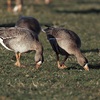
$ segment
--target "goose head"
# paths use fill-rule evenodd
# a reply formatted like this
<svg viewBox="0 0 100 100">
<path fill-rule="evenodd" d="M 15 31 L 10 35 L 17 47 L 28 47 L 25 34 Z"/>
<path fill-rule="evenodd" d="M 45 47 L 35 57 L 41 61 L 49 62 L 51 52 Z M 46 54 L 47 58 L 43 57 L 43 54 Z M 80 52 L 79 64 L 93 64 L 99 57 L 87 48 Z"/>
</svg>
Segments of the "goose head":
<svg viewBox="0 0 100 100">
<path fill-rule="evenodd" d="M 46 28 L 41 30 L 48 35 L 52 35 L 52 32 L 55 27 L 55 26 L 44 25 L 46 26 Z"/>
</svg>

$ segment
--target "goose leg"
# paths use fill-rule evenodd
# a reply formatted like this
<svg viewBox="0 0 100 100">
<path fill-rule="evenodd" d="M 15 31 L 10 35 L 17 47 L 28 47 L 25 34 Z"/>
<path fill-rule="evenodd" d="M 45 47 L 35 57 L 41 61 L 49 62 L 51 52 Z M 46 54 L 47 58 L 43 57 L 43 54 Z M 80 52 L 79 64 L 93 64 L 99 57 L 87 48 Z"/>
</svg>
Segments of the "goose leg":
<svg viewBox="0 0 100 100">
<path fill-rule="evenodd" d="M 59 59 L 59 55 L 57 55 L 57 63 L 59 70 L 61 66 L 60 65 Z"/>
<path fill-rule="evenodd" d="M 65 63 L 61 64 L 60 64 L 59 60 L 59 56 L 60 55 L 56 54 L 57 58 L 57 64 L 59 69 L 61 69 L 68 68 L 63 64 Z M 64 59 L 64 63 L 66 61 L 67 57 Z"/>
<path fill-rule="evenodd" d="M 16 63 L 15 64 L 16 66 L 21 67 L 21 65 L 19 59 L 20 61 L 21 52 L 20 54 L 19 52 L 15 54 L 16 58 Z"/>
<path fill-rule="evenodd" d="M 64 64 L 68 57 L 68 55 L 66 55 L 64 59 L 60 65 L 61 65 L 62 69 L 67 68 L 69 67 L 65 66 L 65 64 Z"/>
</svg>

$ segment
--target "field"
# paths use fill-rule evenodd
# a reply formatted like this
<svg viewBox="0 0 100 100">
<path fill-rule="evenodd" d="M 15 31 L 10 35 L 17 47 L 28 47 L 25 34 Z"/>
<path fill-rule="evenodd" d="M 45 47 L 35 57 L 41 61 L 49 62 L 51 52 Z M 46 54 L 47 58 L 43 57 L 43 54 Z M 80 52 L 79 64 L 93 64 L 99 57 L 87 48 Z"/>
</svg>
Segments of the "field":
<svg viewBox="0 0 100 100">
<path fill-rule="evenodd" d="M 47 42 L 46 34 L 42 32 L 39 36 L 39 38 L 43 45 L 44 49 L 44 62 L 41 67 L 41 68 L 37 70 L 34 65 L 35 64 L 34 60 L 34 56 L 35 52 L 28 53 L 22 55 L 21 62 L 26 65 L 27 65 L 26 68 L 19 68 L 15 66 L 14 65 L 14 61 L 11 60 L 14 55 L 14 52 L 11 52 L 7 50 L 2 46 L 0 44 L 0 100 L 100 100 L 100 0 L 53 0 L 53 2 L 49 5 L 45 5 L 42 0 L 40 4 L 36 4 L 31 0 L 24 0 L 24 4 L 23 11 L 20 13 L 15 13 L 17 14 L 7 12 L 6 4 L 6 0 L 2 0 L 0 3 L 0 27 L 9 27 L 14 26 L 20 15 L 27 16 L 31 16 L 37 19 L 40 23 L 43 29 L 45 24 L 52 25 L 62 26 L 63 27 L 72 30 L 78 34 L 81 39 L 82 43 L 81 49 L 83 54 L 85 55 L 89 62 L 90 71 L 88 72 L 83 69 L 77 62 L 75 57 L 74 56 L 70 56 L 66 62 L 65 64 L 70 68 L 61 70 L 57 68 L 56 60 L 56 56 L 51 47 L 48 41 Z M 61 55 L 61 59 L 63 58 Z"/>
</svg>

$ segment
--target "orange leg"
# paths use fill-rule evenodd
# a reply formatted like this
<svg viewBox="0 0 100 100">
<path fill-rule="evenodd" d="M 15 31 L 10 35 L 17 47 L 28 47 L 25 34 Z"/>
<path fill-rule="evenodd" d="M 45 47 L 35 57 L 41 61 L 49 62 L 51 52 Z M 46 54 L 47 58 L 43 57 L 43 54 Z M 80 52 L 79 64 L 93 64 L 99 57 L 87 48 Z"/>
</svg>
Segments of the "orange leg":
<svg viewBox="0 0 100 100">
<path fill-rule="evenodd" d="M 15 65 L 19 67 L 21 67 L 20 60 L 19 62 L 21 54 L 22 53 L 18 53 L 14 54 L 16 55 L 16 61 Z"/>
<path fill-rule="evenodd" d="M 64 64 L 65 60 L 66 62 L 67 56 L 65 58 L 63 62 L 61 63 L 63 64 L 60 64 L 59 59 L 59 55 L 57 53 L 57 64 L 59 69 L 62 69 L 67 68 Z"/>
<path fill-rule="evenodd" d="M 60 70 L 61 67 L 59 60 L 58 62 L 57 60 L 57 65 Z"/>
<path fill-rule="evenodd" d="M 52 1 L 53 0 L 45 0 L 45 4 L 50 4 Z"/>
<path fill-rule="evenodd" d="M 69 55 L 66 54 L 65 58 L 64 59 L 60 65 L 61 65 L 62 69 L 67 68 L 69 67 L 65 66 L 65 64 L 64 64 L 67 59 Z"/>
<path fill-rule="evenodd" d="M 67 68 L 68 67 L 63 64 L 62 65 L 58 62 L 60 61 L 57 61 L 58 68 L 61 69 Z"/>
<path fill-rule="evenodd" d="M 8 9 L 7 7 L 8 12 L 11 12 L 12 10 L 11 0 L 7 0 Z"/>
<path fill-rule="evenodd" d="M 40 3 L 40 0 L 35 0 L 35 3 L 38 4 Z"/>
</svg>

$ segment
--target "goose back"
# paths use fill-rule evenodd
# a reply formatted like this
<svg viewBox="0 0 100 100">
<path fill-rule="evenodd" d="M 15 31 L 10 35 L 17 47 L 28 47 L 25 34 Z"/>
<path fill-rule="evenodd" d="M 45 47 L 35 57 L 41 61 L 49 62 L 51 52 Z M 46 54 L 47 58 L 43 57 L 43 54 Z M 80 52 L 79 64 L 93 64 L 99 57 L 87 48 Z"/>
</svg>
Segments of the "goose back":
<svg viewBox="0 0 100 100">
<path fill-rule="evenodd" d="M 41 30 L 40 24 L 39 24 L 38 20 L 32 17 L 26 17 L 24 16 L 20 18 L 19 19 L 17 22 L 15 26 L 25 28 L 27 28 L 33 31 L 37 34 L 39 34 Z"/>
<path fill-rule="evenodd" d="M 35 35 L 36 34 L 31 31 L 27 29 L 23 28 L 18 28 L 14 27 L 12 28 L 5 28 L 1 30 L 0 31 L 0 37 L 3 41 L 3 42 L 5 45 L 6 46 L 10 49 L 16 52 L 20 52 L 21 53 L 26 52 L 33 49 L 33 44 L 35 48 L 35 45 L 37 40 Z"/>
</svg>

